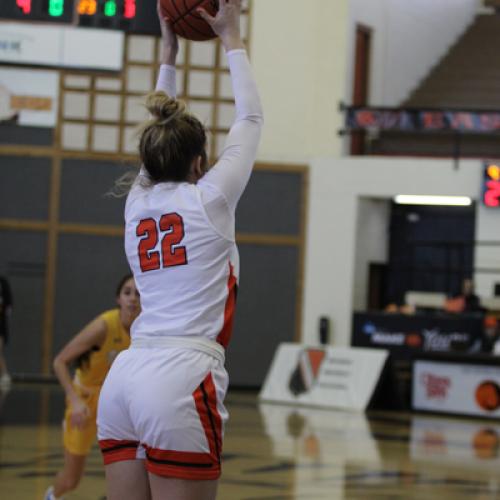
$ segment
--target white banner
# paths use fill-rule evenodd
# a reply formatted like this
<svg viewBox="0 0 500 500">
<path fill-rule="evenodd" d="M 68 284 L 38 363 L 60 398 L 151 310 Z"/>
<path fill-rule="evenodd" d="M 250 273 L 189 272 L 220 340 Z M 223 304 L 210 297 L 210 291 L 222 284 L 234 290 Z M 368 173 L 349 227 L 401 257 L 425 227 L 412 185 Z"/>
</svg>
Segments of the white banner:
<svg viewBox="0 0 500 500">
<path fill-rule="evenodd" d="M 278 348 L 259 397 L 263 401 L 286 403 L 364 411 L 368 404 L 375 388 L 388 355 L 388 351 L 379 349 L 323 347 L 310 347 L 302 345 L 283 343 Z"/>
<path fill-rule="evenodd" d="M 500 367 L 484 365 L 462 364 L 456 363 L 418 360 L 414 362 L 413 373 L 413 408 L 419 410 L 496 418 L 500 417 Z"/>
<path fill-rule="evenodd" d="M 9 120 L 19 125 L 49 127 L 55 127 L 57 119 L 58 96 L 59 90 L 59 75 L 57 71 L 14 69 L 0 66 L 0 121 Z"/>
<path fill-rule="evenodd" d="M 57 67 L 67 67 L 112 70 L 117 71 L 122 68 L 124 37 L 122 32 L 109 30 L 69 27 L 64 27 L 53 25 L 37 25 L 26 23 L 0 22 L 0 61 L 7 63 Z"/>
</svg>

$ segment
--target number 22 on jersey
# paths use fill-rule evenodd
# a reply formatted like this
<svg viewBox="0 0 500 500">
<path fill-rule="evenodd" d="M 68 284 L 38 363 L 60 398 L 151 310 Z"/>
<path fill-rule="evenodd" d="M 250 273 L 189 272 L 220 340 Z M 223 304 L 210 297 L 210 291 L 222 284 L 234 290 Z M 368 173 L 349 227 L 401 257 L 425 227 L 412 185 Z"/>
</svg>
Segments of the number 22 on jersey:
<svg viewBox="0 0 500 500">
<path fill-rule="evenodd" d="M 162 215 L 158 223 L 154 218 L 147 218 L 140 221 L 136 229 L 136 235 L 141 238 L 138 247 L 138 253 L 141 270 L 142 272 L 183 265 L 187 264 L 187 259 L 186 248 L 183 246 L 178 246 L 182 241 L 185 235 L 183 218 L 175 212 Z M 161 236 L 161 245 L 159 251 L 155 249 L 158 243 Z"/>
</svg>

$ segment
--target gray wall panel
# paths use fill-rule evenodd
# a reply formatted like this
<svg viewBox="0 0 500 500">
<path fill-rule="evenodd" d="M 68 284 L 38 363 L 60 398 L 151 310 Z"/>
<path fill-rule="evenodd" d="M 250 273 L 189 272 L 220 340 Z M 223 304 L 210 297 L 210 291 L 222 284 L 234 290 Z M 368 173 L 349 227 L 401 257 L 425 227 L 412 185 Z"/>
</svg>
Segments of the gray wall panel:
<svg viewBox="0 0 500 500">
<path fill-rule="evenodd" d="M 123 175 L 127 169 L 122 165 L 118 163 L 98 161 L 78 160 L 64 160 L 62 171 L 60 217 L 61 222 L 70 223 L 99 224 L 122 225 L 123 221 L 125 198 L 117 199 L 106 195 L 113 186 L 116 179 Z"/>
<path fill-rule="evenodd" d="M 0 124 L 0 144 L 32 145 L 35 146 L 51 146 L 53 143 L 53 128 L 20 126 L 10 124 Z"/>
<path fill-rule="evenodd" d="M 59 239 L 57 270 L 55 313 L 54 342 L 53 354 L 57 353 L 64 344 L 71 338 L 86 324 L 102 312 L 115 306 L 115 288 L 121 277 L 129 272 L 123 248 L 123 237 L 110 237 L 75 235 L 61 235 Z"/>
<path fill-rule="evenodd" d="M 0 231 L 0 272 L 8 279 L 12 289 L 13 299 L 13 309 L 9 340 L 6 350 L 6 354 L 9 370 L 15 373 L 41 373 L 41 354 L 43 319 L 46 248 L 46 237 L 44 233 L 11 231 Z"/>
<path fill-rule="evenodd" d="M 236 216 L 236 231 L 259 233 L 270 233 L 282 235 L 298 235 L 300 231 L 300 218 L 302 187 L 302 174 L 285 172 L 281 173 L 261 171 L 257 170 L 253 172 L 251 179 L 238 205 Z"/>
<path fill-rule="evenodd" d="M 293 341 L 295 329 L 296 290 L 298 259 L 298 249 L 294 247 L 286 247 L 246 245 L 240 245 L 241 272 L 237 303 L 236 316 L 232 339 L 228 349 L 226 365 L 230 376 L 231 385 L 256 387 L 261 385 L 270 366 L 273 355 L 279 343 Z"/>
<path fill-rule="evenodd" d="M 5 218 L 45 220 L 48 216 L 48 203 L 51 163 L 50 159 L 44 158 L 0 156 L 0 217 Z"/>
</svg>

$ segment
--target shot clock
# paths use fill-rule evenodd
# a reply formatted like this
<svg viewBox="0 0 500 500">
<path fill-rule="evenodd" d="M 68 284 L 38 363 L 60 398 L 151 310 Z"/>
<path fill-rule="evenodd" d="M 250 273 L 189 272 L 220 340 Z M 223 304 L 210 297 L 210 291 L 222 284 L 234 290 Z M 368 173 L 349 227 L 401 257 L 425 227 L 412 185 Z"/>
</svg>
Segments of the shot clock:
<svg viewBox="0 0 500 500">
<path fill-rule="evenodd" d="M 500 166 L 496 164 L 485 163 L 484 168 L 483 197 L 483 202 L 486 207 L 493 208 L 500 208 Z"/>
<path fill-rule="evenodd" d="M 55 23 L 65 23 L 83 27 L 99 28 L 121 30 L 126 32 L 158 35 L 160 31 L 156 11 L 156 0 L 0 0 L 0 20 L 5 19 L 20 21 L 41 21 Z"/>
</svg>

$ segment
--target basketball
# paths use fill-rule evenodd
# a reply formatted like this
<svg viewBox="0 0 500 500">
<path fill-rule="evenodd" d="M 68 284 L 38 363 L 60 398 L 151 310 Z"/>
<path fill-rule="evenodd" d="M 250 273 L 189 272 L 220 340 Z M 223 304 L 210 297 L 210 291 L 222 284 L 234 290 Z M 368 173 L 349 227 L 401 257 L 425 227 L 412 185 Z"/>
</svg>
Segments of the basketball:
<svg viewBox="0 0 500 500">
<path fill-rule="evenodd" d="M 493 411 L 497 410 L 500 406 L 500 388 L 495 381 L 485 381 L 478 386 L 475 393 L 476 403 L 477 401 L 478 406 L 487 411 Z"/>
<path fill-rule="evenodd" d="M 197 9 L 202 8 L 206 10 L 208 14 L 214 16 L 218 10 L 218 0 L 180 0 L 161 0 L 161 9 L 163 14 L 167 17 L 175 32 L 180 36 L 186 39 L 194 41 L 203 41 L 212 39 L 217 36 L 203 18 L 198 14 Z"/>
</svg>

